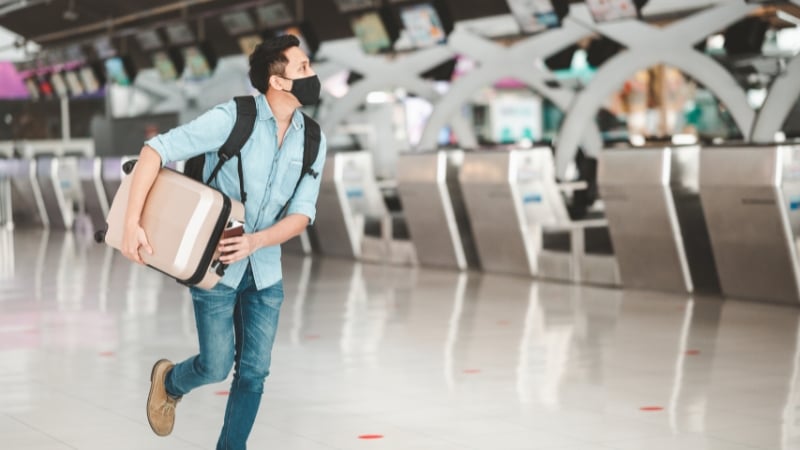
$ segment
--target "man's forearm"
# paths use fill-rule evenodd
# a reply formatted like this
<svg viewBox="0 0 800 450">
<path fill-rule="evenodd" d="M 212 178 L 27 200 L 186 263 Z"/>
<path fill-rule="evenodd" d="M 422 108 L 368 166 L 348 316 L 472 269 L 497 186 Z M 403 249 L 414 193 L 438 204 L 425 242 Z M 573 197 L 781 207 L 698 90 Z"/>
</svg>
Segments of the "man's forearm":
<svg viewBox="0 0 800 450">
<path fill-rule="evenodd" d="M 158 153 L 149 146 L 144 146 L 141 151 L 139 159 L 136 164 L 136 170 L 133 172 L 131 186 L 125 220 L 127 225 L 138 225 L 145 200 L 156 178 L 161 165 L 161 159 Z"/>
<path fill-rule="evenodd" d="M 281 244 L 300 234 L 305 230 L 309 223 L 309 218 L 300 214 L 290 214 L 272 226 L 256 233 L 258 241 L 258 247 L 269 247 Z"/>
</svg>

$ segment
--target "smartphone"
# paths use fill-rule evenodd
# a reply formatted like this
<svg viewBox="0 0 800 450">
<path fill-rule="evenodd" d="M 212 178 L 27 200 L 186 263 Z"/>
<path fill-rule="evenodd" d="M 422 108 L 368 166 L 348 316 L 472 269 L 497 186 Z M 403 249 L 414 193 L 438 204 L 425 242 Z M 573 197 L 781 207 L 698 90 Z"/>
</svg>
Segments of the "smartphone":
<svg viewBox="0 0 800 450">
<path fill-rule="evenodd" d="M 232 237 L 236 237 L 240 236 L 244 234 L 244 227 L 243 229 L 244 224 L 242 222 L 235 220 L 231 220 L 228 225 L 223 231 L 221 239 L 224 239 Z"/>
</svg>

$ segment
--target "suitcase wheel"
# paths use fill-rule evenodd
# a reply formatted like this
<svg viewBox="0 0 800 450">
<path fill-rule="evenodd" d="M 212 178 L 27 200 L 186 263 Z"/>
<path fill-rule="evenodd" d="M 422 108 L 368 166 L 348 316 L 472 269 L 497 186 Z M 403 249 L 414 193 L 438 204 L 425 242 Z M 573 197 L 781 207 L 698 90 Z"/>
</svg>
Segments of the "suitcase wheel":
<svg viewBox="0 0 800 450">
<path fill-rule="evenodd" d="M 130 160 L 125 162 L 122 166 L 122 168 L 123 172 L 127 175 L 131 173 L 137 161 L 138 160 Z"/>
<path fill-rule="evenodd" d="M 105 238 L 107 230 L 99 230 L 95 232 L 94 237 L 95 241 L 98 243 L 103 243 L 105 240 Z"/>
</svg>

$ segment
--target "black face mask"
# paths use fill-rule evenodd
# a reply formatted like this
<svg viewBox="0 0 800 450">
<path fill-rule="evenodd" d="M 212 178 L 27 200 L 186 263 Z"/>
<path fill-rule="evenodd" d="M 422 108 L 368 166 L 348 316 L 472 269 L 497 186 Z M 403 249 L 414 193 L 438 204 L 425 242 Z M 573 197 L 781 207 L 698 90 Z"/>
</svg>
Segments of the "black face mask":
<svg viewBox="0 0 800 450">
<path fill-rule="evenodd" d="M 310 106 L 315 105 L 319 101 L 321 90 L 321 84 L 317 75 L 313 75 L 308 77 L 296 79 L 281 77 L 282 78 L 293 81 L 293 84 L 290 93 L 296 97 L 302 106 Z"/>
</svg>

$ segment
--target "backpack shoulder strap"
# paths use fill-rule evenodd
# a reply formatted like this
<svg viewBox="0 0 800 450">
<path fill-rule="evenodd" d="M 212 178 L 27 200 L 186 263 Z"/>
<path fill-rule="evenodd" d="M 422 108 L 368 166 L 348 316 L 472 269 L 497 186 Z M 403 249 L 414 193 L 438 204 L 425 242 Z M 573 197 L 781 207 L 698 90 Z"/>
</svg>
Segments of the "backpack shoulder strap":
<svg viewBox="0 0 800 450">
<path fill-rule="evenodd" d="M 239 96 L 234 98 L 236 105 L 236 119 L 232 130 L 227 139 L 223 144 L 218 151 L 219 160 L 205 184 L 210 184 L 216 177 L 222 166 L 229 160 L 234 157 L 239 158 L 239 177 L 240 191 L 242 202 L 246 202 L 246 193 L 244 192 L 243 175 L 240 156 L 240 151 L 251 135 L 254 127 L 257 113 L 256 106 L 256 102 L 254 96 Z"/>
<path fill-rule="evenodd" d="M 225 142 L 220 148 L 218 152 L 220 158 L 227 160 L 238 155 L 244 145 L 252 133 L 256 118 L 256 102 L 254 96 L 239 96 L 234 98 L 236 105 L 237 114 L 233 129 Z"/>
<path fill-rule="evenodd" d="M 304 148 L 302 170 L 291 196 L 287 202 L 279 212 L 276 217 L 276 222 L 284 215 L 298 188 L 305 175 L 309 175 L 316 179 L 320 174 L 313 170 L 312 166 L 318 157 L 321 143 L 321 130 L 319 124 L 313 119 L 304 113 L 302 113 L 304 118 Z"/>
<path fill-rule="evenodd" d="M 313 119 L 306 114 L 302 113 L 304 118 L 305 128 L 303 161 L 302 168 L 302 174 L 308 174 L 316 178 L 319 174 L 312 169 L 312 167 L 318 156 L 321 143 L 321 130 L 319 124 Z"/>
</svg>

